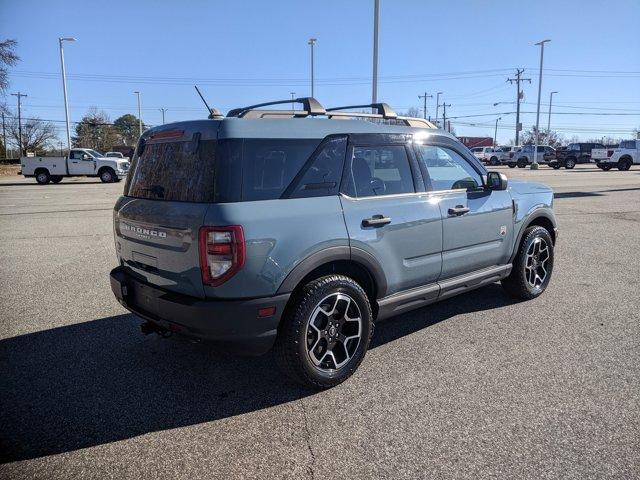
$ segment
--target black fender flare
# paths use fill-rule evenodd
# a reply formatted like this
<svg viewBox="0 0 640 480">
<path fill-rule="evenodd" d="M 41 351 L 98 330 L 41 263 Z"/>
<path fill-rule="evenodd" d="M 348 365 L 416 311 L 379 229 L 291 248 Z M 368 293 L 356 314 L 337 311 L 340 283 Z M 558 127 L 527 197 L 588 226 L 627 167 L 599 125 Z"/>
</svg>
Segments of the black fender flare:
<svg viewBox="0 0 640 480">
<path fill-rule="evenodd" d="M 518 252 L 519 246 L 525 231 L 534 221 L 540 218 L 544 218 L 550 222 L 553 226 L 554 230 L 558 229 L 557 228 L 557 224 L 553 216 L 549 213 L 542 209 L 537 209 L 539 210 L 533 212 L 530 216 L 525 219 L 518 233 L 514 246 L 513 251 L 509 260 L 509 263 L 513 263 L 516 256 Z M 554 239 L 554 244 L 557 239 L 557 232 L 555 231 L 549 233 L 552 234 Z"/>
<path fill-rule="evenodd" d="M 277 290 L 276 295 L 284 293 L 289 293 L 293 291 L 308 274 L 320 266 L 336 261 L 349 261 L 357 264 L 368 271 L 376 285 L 377 298 L 381 298 L 386 294 L 387 288 L 387 283 L 383 268 L 375 257 L 371 254 L 360 248 L 351 248 L 348 246 L 334 246 L 321 250 L 310 255 L 300 262 L 291 270 Z"/>
</svg>

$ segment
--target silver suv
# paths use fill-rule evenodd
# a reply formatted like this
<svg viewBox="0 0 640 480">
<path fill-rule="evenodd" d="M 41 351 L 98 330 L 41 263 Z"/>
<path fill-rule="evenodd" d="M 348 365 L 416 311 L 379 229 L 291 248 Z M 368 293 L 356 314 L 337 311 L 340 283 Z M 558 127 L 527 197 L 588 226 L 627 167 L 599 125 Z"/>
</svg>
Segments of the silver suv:
<svg viewBox="0 0 640 480">
<path fill-rule="evenodd" d="M 342 382 L 353 373 L 365 357 L 375 322 L 500 280 L 512 296 L 531 300 L 545 291 L 552 274 L 556 233 L 552 190 L 542 185 L 508 181 L 502 173 L 488 171 L 458 140 L 424 120 L 397 116 L 385 103 L 354 107 L 376 109 L 377 114 L 348 113 L 353 107 L 324 108 L 313 98 L 301 98 L 302 110 L 266 110 L 258 107 L 291 103 L 291 99 L 232 110 L 226 117 L 213 113 L 209 119 L 168 124 L 145 131 L 137 147 L 123 194 L 115 205 L 113 218 L 118 266 L 111 273 L 111 287 L 119 303 L 143 319 L 144 333 L 177 334 L 214 341 L 243 353 L 261 354 L 275 347 L 278 362 L 289 376 L 310 387 L 327 388 Z"/>
</svg>

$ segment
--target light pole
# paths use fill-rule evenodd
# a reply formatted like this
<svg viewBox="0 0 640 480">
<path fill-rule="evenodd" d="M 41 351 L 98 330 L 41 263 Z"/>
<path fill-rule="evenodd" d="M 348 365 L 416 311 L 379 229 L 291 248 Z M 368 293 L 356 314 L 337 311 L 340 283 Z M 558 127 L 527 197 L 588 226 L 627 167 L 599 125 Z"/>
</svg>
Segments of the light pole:
<svg viewBox="0 0 640 480">
<path fill-rule="evenodd" d="M 418 95 L 419 100 L 420 99 L 423 99 L 424 103 L 423 110 L 423 118 L 426 119 L 427 117 L 427 99 L 429 98 L 433 98 L 433 96 L 432 95 L 428 95 L 426 91 L 425 90 L 424 95 Z"/>
<path fill-rule="evenodd" d="M 143 135 L 142 134 L 142 127 L 141 108 L 141 104 L 140 93 L 141 92 L 137 91 L 132 92 L 137 95 L 138 110 L 139 128 L 139 136 Z"/>
<path fill-rule="evenodd" d="M 317 40 L 316 38 L 310 38 L 308 41 L 308 45 L 310 45 L 311 55 L 311 97 L 314 97 L 314 45 L 316 44 Z"/>
<path fill-rule="evenodd" d="M 292 111 L 295 110 L 295 102 L 294 104 L 295 96 L 296 92 L 290 92 L 292 103 L 291 102 Z"/>
<path fill-rule="evenodd" d="M 379 19 L 379 0 L 374 0 L 374 20 L 373 43 L 373 63 L 372 86 L 372 104 L 377 103 L 377 92 L 378 70 L 378 41 Z"/>
<path fill-rule="evenodd" d="M 547 136 L 549 136 L 550 130 L 551 109 L 552 107 L 552 99 L 554 94 L 559 93 L 556 91 L 551 91 L 550 94 L 549 102 L 548 117 Z"/>
<path fill-rule="evenodd" d="M 21 125 L 21 97 L 27 97 L 27 95 L 20 92 L 17 93 L 10 94 L 17 97 L 18 117 L 18 131 L 19 143 L 20 155 L 25 157 L 26 153 L 26 149 L 23 149 L 23 139 Z"/>
<path fill-rule="evenodd" d="M 437 128 L 438 120 L 439 100 L 441 94 L 443 94 L 443 92 L 437 92 L 436 101 L 435 121 Z"/>
<path fill-rule="evenodd" d="M 540 107 L 541 95 L 542 77 L 543 65 L 544 47 L 545 43 L 550 42 L 550 38 L 542 41 L 535 44 L 536 45 L 540 45 L 540 63 L 539 72 L 538 93 L 537 106 L 536 119 L 535 142 L 533 154 L 533 161 L 530 167 L 532 169 L 538 169 L 539 165 L 537 161 L 537 151 L 539 140 L 539 123 Z"/>
<path fill-rule="evenodd" d="M 158 110 L 162 112 L 162 123 L 165 124 L 165 112 L 169 109 L 163 108 L 161 108 Z"/>
<path fill-rule="evenodd" d="M 497 142 L 497 133 L 498 121 L 502 119 L 502 117 L 500 117 L 496 119 L 495 125 L 494 136 L 494 140 L 493 145 L 495 149 Z"/>
<path fill-rule="evenodd" d="M 66 72 L 65 68 L 64 57 L 63 42 L 67 41 L 70 42 L 74 42 L 77 40 L 72 37 L 60 37 L 59 40 L 59 45 L 61 65 L 61 69 L 63 88 L 65 115 L 66 124 L 67 146 L 69 152 L 71 147 L 70 132 L 70 127 L 68 105 L 67 95 L 66 76 Z"/>
</svg>

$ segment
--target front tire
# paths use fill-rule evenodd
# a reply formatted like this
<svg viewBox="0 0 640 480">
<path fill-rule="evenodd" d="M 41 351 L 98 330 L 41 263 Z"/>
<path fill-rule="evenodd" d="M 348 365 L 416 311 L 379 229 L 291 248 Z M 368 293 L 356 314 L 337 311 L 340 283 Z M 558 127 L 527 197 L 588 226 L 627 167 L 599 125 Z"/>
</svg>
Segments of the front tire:
<svg viewBox="0 0 640 480">
<path fill-rule="evenodd" d="M 554 246 L 550 233 L 544 228 L 540 226 L 533 226 L 525 230 L 510 275 L 501 281 L 504 290 L 513 297 L 527 300 L 535 298 L 542 294 L 549 284 L 552 274 L 554 258 Z"/>
<path fill-rule="evenodd" d="M 607 164 L 608 165 L 603 165 L 599 167 L 604 171 L 608 171 L 611 170 L 612 166 Z"/>
<path fill-rule="evenodd" d="M 574 168 L 576 164 L 576 160 L 572 158 L 568 158 L 565 162 L 565 168 L 568 169 L 572 169 Z"/>
<path fill-rule="evenodd" d="M 631 166 L 631 161 L 628 159 L 624 158 L 620 160 L 619 159 L 618 166 L 619 167 L 617 167 L 619 171 L 627 171 L 629 170 Z"/>
<path fill-rule="evenodd" d="M 360 285 L 351 278 L 341 275 L 330 275 L 315 280 L 306 285 L 299 294 L 292 298 L 292 304 L 288 307 L 281 324 L 274 348 L 277 360 L 284 373 L 294 380 L 310 388 L 323 389 L 338 385 L 350 377 L 358 367 L 364 358 L 373 332 L 373 315 L 368 297 Z"/>
<path fill-rule="evenodd" d="M 517 164 L 518 168 L 526 168 L 528 161 L 525 157 L 521 157 L 523 158 L 518 159 Z"/>
<path fill-rule="evenodd" d="M 100 173 L 100 178 L 103 183 L 110 183 L 114 182 L 117 177 L 112 169 L 108 168 L 104 168 Z"/>
<path fill-rule="evenodd" d="M 500 164 L 500 163 L 497 157 L 494 156 L 490 158 L 489 164 L 492 166 L 496 166 Z"/>
</svg>

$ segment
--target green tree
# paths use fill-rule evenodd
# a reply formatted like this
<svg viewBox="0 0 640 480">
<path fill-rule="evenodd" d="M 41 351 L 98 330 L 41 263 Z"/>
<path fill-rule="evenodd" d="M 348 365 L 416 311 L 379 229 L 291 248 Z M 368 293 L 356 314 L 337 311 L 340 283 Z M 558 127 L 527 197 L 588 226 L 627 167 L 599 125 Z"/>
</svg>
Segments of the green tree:
<svg viewBox="0 0 640 480">
<path fill-rule="evenodd" d="M 104 153 L 120 142 L 119 135 L 107 114 L 103 111 L 99 111 L 96 107 L 92 107 L 76 126 L 75 131 L 75 135 L 72 139 L 73 147 L 92 148 Z"/>
<path fill-rule="evenodd" d="M 135 145 L 139 136 L 139 120 L 135 115 L 129 114 L 125 114 L 115 120 L 113 124 L 120 138 L 121 143 L 125 145 Z M 144 131 L 146 127 L 143 122 L 142 130 Z"/>
</svg>

